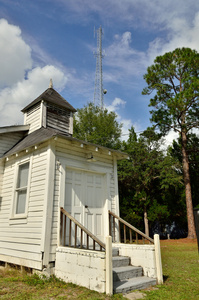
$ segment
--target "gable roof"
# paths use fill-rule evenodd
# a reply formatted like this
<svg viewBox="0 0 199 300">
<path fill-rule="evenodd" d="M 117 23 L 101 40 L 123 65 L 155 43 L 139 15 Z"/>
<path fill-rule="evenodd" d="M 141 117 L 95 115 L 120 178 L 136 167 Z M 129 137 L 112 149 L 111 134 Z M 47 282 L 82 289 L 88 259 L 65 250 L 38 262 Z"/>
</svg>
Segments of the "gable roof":
<svg viewBox="0 0 199 300">
<path fill-rule="evenodd" d="M 24 132 L 24 133 L 28 131 L 30 126 L 28 125 L 11 125 L 13 126 L 8 126 L 0 127 L 0 134 L 8 133 L 19 132 Z"/>
<path fill-rule="evenodd" d="M 42 127 L 37 130 L 29 134 L 23 138 L 9 150 L 4 154 L 4 156 L 8 156 L 19 152 L 32 146 L 34 146 L 38 144 L 39 143 L 44 142 L 48 140 L 54 136 L 57 136 L 58 132 L 59 131 L 51 128 L 46 128 Z M 68 136 L 70 134 L 64 133 L 63 134 L 64 136 Z"/>
<path fill-rule="evenodd" d="M 78 143 L 97 147 L 103 149 L 109 150 L 111 152 L 118 154 L 118 155 L 120 159 L 127 158 L 128 156 L 129 155 L 125 153 L 117 150 L 112 149 L 102 146 L 90 143 L 90 142 L 83 141 L 73 137 L 70 134 L 59 131 L 52 128 L 47 128 L 41 127 L 41 128 L 33 132 L 26 136 L 22 139 L 15 145 L 9 150 L 5 153 L 3 157 L 7 157 L 11 155 L 15 154 L 28 148 L 34 146 L 38 145 L 38 144 L 46 141 L 54 137 L 60 137 L 69 140 L 78 142 Z"/>
<path fill-rule="evenodd" d="M 71 105 L 56 91 L 52 88 L 49 88 L 45 91 L 38 97 L 29 104 L 24 108 L 20 111 L 24 112 L 28 110 L 29 108 L 42 101 L 42 100 L 58 106 L 64 108 L 65 108 L 73 112 L 76 112 L 76 109 Z"/>
</svg>

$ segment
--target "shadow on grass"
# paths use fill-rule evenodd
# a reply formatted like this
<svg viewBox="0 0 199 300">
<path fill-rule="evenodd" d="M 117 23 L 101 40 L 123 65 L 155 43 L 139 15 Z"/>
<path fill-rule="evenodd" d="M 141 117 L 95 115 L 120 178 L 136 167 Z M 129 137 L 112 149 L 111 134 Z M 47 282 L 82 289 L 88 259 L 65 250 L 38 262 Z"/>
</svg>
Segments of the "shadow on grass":
<svg viewBox="0 0 199 300">
<path fill-rule="evenodd" d="M 165 275 L 163 275 L 163 281 L 164 283 L 168 280 L 169 276 Z"/>
</svg>

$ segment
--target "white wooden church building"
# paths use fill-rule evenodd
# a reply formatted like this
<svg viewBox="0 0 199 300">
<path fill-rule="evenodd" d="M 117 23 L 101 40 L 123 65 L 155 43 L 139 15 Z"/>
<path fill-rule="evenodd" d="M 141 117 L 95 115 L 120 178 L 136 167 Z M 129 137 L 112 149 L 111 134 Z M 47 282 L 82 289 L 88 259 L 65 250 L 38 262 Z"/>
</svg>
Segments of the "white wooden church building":
<svg viewBox="0 0 199 300">
<path fill-rule="evenodd" d="M 24 117 L 24 125 L 1 127 L 0 132 L 0 262 L 11 263 L 42 271 L 46 269 L 51 274 L 54 269 L 57 276 L 69 281 L 103 292 L 107 291 L 106 268 L 105 264 L 106 258 L 104 252 L 94 251 L 98 248 L 102 249 L 106 241 L 105 237 L 109 235 L 109 211 L 119 216 L 119 205 L 117 171 L 117 160 L 127 158 L 127 154 L 73 138 L 73 115 L 76 110 L 59 94 L 51 86 L 42 94 L 23 109 Z M 93 275 L 89 275 L 89 281 L 85 282 L 85 275 L 81 275 L 81 270 L 87 267 L 91 270 L 92 259 L 94 267 Z M 85 227 L 94 237 L 93 245 L 97 244 L 92 251 L 87 249 L 91 236 L 83 235 Z M 60 268 L 68 259 L 69 274 L 63 274 Z M 76 220 L 76 224 L 66 217 L 65 211 Z M 151 277 L 157 278 L 157 274 L 155 270 Z M 71 246 L 75 243 L 74 247 L 61 247 L 66 245 Z M 79 222 L 84 228 L 79 227 Z M 101 245 L 96 243 L 101 240 Z M 75 264 L 69 266 L 71 262 Z"/>
</svg>

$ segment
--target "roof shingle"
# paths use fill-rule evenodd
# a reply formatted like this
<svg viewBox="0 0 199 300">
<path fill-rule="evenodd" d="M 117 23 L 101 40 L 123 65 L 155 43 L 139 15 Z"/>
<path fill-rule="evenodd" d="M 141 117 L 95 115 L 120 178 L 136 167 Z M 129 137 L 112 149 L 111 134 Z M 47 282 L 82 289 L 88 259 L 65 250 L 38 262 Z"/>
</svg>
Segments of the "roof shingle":
<svg viewBox="0 0 199 300">
<path fill-rule="evenodd" d="M 76 112 L 76 109 L 71 105 L 56 91 L 52 88 L 49 88 L 45 91 L 38 97 L 29 104 L 24 108 L 20 111 L 24 112 L 28 110 L 31 107 L 43 100 L 47 102 L 51 103 L 60 107 L 66 108 L 67 109 L 73 112 Z"/>
</svg>

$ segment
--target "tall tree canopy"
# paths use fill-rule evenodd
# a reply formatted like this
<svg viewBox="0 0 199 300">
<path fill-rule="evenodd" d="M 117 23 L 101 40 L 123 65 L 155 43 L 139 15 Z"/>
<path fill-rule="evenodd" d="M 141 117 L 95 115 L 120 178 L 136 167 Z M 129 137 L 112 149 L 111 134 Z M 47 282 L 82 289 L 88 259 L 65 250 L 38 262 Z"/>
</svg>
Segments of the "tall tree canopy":
<svg viewBox="0 0 199 300">
<path fill-rule="evenodd" d="M 101 109 L 100 107 L 96 106 L 92 103 L 88 103 L 88 105 L 80 109 L 78 109 L 74 119 L 74 132 L 73 136 L 86 141 L 97 144 L 107 147 L 116 149 L 119 148 L 121 142 L 120 141 L 122 124 L 119 124 L 117 120 L 116 121 L 117 116 L 114 112 L 110 112 L 106 109 Z"/>
<path fill-rule="evenodd" d="M 176 221 L 177 207 L 174 208 L 172 195 L 176 195 L 176 191 L 180 188 L 182 176 L 177 170 L 179 169 L 179 163 L 170 156 L 165 154 L 160 148 L 161 144 L 160 134 L 158 134 L 151 128 L 147 128 L 138 138 L 133 127 L 128 131 L 130 132 L 128 140 L 123 142 L 123 150 L 129 154 L 130 159 L 119 162 L 118 168 L 119 180 L 119 187 L 121 206 L 121 214 L 126 220 L 142 229 L 143 219 L 144 216 L 145 229 L 145 233 L 148 234 L 148 219 L 150 222 L 150 226 L 156 221 L 164 230 L 166 224 L 172 224 L 175 219 Z M 175 202 L 179 204 L 180 198 Z"/>
<path fill-rule="evenodd" d="M 143 90 L 143 94 L 148 95 L 154 92 L 153 96 L 150 101 L 150 106 L 154 108 L 151 111 L 152 116 L 151 121 L 155 123 L 162 133 L 165 134 L 172 129 L 180 134 L 181 138 L 183 175 L 184 179 L 187 211 L 188 231 L 188 238 L 195 238 L 196 236 L 194 221 L 191 188 L 189 166 L 189 160 L 187 150 L 188 134 L 192 128 L 199 128 L 199 54 L 195 51 L 188 48 L 183 48 L 181 49 L 177 49 L 172 52 L 167 53 L 162 56 L 158 56 L 155 60 L 152 66 L 148 67 L 147 72 L 144 77 L 148 86 Z"/>
<path fill-rule="evenodd" d="M 191 180 L 192 196 L 193 206 L 199 208 L 199 186 L 198 182 L 199 178 L 199 136 L 193 133 L 192 133 L 188 135 L 187 151 L 189 159 L 190 176 Z M 171 146 L 170 145 L 168 150 L 171 156 L 177 159 L 180 163 L 182 166 L 182 151 L 181 138 L 177 139 L 179 140 L 174 140 L 172 145 Z"/>
</svg>

